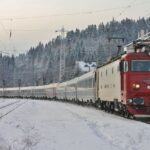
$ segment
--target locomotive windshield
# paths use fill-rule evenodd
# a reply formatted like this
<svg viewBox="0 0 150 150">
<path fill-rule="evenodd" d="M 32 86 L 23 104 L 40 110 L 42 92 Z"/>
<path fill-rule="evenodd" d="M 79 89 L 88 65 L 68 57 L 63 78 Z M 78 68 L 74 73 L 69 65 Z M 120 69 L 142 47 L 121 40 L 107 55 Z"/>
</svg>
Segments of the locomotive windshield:
<svg viewBox="0 0 150 150">
<path fill-rule="evenodd" d="M 131 71 L 136 72 L 150 72 L 150 61 L 148 60 L 134 60 L 132 61 L 131 62 Z"/>
</svg>

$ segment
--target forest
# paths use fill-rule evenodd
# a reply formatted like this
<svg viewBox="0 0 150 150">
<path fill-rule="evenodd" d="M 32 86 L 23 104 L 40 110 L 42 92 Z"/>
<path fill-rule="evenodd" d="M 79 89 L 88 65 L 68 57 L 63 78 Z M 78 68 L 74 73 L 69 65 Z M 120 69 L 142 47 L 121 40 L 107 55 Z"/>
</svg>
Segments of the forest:
<svg viewBox="0 0 150 150">
<path fill-rule="evenodd" d="M 31 47 L 26 54 L 20 54 L 17 56 L 11 55 L 13 56 L 7 56 L 0 54 L 0 87 L 28 86 L 35 85 L 41 85 L 58 82 L 59 78 L 59 72 L 60 50 L 62 47 L 65 51 L 66 55 L 66 66 L 65 73 L 63 77 L 63 81 L 71 79 L 82 74 L 82 73 L 75 65 L 75 61 L 95 62 L 99 65 L 103 64 L 111 58 L 117 56 L 117 46 L 120 45 L 122 46 L 133 41 L 138 38 L 138 33 L 143 29 L 145 33 L 150 31 L 150 18 L 146 19 L 144 18 L 140 18 L 137 20 L 132 20 L 127 18 L 119 22 L 113 19 L 109 22 L 105 24 L 101 23 L 98 25 L 88 25 L 86 29 L 83 30 L 77 29 L 67 32 L 65 38 L 61 42 L 61 37 L 59 36 L 45 44 L 40 42 L 36 47 Z M 123 40 L 110 40 L 110 37 L 117 37 L 125 39 Z"/>
</svg>

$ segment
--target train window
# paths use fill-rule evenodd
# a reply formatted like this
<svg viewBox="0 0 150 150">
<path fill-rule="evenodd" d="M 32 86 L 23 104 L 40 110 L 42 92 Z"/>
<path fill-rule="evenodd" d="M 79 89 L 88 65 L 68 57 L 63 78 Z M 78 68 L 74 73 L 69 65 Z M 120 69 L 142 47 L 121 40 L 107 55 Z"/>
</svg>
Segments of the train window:
<svg viewBox="0 0 150 150">
<path fill-rule="evenodd" d="M 84 80 L 82 84 L 82 87 L 85 87 L 86 81 Z"/>
<path fill-rule="evenodd" d="M 83 87 L 83 81 L 80 81 L 80 87 Z"/>
<path fill-rule="evenodd" d="M 91 79 L 88 79 L 88 86 L 90 89 L 91 85 Z"/>
<path fill-rule="evenodd" d="M 85 89 L 88 85 L 88 80 L 84 80 L 84 87 Z"/>
<path fill-rule="evenodd" d="M 85 85 L 84 86 L 85 88 L 88 87 L 88 80 L 85 80 Z"/>
<path fill-rule="evenodd" d="M 89 86 L 87 87 L 91 88 L 92 86 L 92 78 L 90 78 L 89 81 Z"/>
<path fill-rule="evenodd" d="M 92 88 L 93 86 L 93 80 L 94 79 L 90 78 L 90 86 L 88 87 Z"/>
<path fill-rule="evenodd" d="M 83 83 L 83 87 L 86 87 L 86 80 L 84 80 Z"/>
<path fill-rule="evenodd" d="M 93 78 L 92 81 L 92 87 L 95 87 L 95 82 Z"/>
<path fill-rule="evenodd" d="M 148 60 L 134 60 L 132 61 L 131 62 L 131 71 L 139 72 L 143 71 L 144 72 L 150 72 L 150 61 Z"/>
<path fill-rule="evenodd" d="M 84 81 L 81 81 L 81 87 L 84 87 Z"/>
</svg>

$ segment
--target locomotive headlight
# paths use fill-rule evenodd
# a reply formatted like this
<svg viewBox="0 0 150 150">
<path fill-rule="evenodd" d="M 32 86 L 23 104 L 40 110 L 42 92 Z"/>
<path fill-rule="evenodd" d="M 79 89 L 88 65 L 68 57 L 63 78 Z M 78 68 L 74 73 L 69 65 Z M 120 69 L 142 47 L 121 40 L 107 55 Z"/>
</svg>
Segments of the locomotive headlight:
<svg viewBox="0 0 150 150">
<path fill-rule="evenodd" d="M 131 103 L 134 101 L 132 99 L 128 99 L 128 102 Z"/>
<path fill-rule="evenodd" d="M 139 89 L 140 88 L 140 84 L 136 83 L 135 83 L 132 85 L 134 89 Z"/>
</svg>

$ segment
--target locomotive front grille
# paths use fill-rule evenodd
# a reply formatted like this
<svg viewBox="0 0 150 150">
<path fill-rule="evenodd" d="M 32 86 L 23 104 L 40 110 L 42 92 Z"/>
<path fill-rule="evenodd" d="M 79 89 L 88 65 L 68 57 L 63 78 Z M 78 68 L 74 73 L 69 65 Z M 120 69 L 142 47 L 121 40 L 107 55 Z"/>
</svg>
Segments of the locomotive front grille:
<svg viewBox="0 0 150 150">
<path fill-rule="evenodd" d="M 133 105 L 144 105 L 144 99 L 142 98 L 133 98 L 133 102 L 132 100 Z"/>
</svg>

